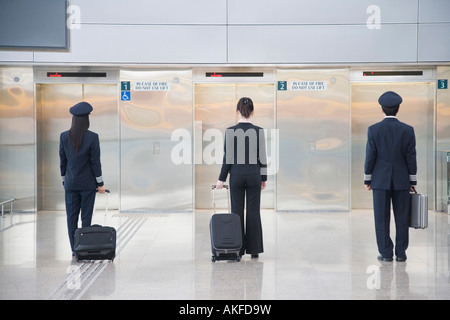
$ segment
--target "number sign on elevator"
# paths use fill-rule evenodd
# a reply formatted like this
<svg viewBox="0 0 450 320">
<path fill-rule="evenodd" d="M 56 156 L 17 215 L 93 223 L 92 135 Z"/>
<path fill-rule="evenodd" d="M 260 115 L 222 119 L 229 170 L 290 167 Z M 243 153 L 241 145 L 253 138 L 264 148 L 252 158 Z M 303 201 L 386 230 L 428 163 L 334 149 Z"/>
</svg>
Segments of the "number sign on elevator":
<svg viewBox="0 0 450 320">
<path fill-rule="evenodd" d="M 438 82 L 438 89 L 448 89 L 448 80 L 446 79 L 439 79 Z"/>
</svg>

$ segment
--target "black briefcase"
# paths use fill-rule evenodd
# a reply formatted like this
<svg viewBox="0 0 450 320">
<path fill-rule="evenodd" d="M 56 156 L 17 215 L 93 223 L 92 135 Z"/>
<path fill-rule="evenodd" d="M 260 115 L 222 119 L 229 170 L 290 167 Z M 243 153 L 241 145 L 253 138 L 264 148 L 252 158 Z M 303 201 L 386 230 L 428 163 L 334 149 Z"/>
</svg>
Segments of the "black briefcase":
<svg viewBox="0 0 450 320">
<path fill-rule="evenodd" d="M 96 225 L 91 225 L 93 226 L 80 228 L 76 229 L 74 239 L 74 251 L 77 261 L 84 260 L 102 260 L 106 259 L 114 261 L 116 250 L 116 232 L 115 228 L 106 226 Z"/>
</svg>

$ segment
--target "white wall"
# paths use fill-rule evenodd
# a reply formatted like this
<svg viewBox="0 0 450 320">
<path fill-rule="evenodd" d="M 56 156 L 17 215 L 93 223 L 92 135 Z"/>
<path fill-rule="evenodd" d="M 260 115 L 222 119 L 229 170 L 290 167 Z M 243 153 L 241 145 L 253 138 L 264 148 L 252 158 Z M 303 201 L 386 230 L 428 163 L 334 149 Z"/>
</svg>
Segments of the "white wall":
<svg viewBox="0 0 450 320">
<path fill-rule="evenodd" d="M 450 61 L 450 0 L 324 0 L 320 1 L 302 0 L 172 0 L 158 1 L 152 0 L 70 0 L 74 10 L 69 13 L 71 21 L 81 22 L 70 30 L 70 49 L 66 52 L 0 50 L 0 62 L 60 63 L 175 64 L 238 64 L 269 63 L 278 64 L 394 62 L 431 62 Z"/>
</svg>

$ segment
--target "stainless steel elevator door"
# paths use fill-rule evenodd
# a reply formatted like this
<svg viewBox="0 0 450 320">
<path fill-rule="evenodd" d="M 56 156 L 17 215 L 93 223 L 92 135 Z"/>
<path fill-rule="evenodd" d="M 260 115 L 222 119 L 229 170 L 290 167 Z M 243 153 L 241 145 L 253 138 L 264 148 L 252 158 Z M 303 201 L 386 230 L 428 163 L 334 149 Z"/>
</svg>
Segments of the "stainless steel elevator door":
<svg viewBox="0 0 450 320">
<path fill-rule="evenodd" d="M 418 170 L 418 182 L 417 187 L 418 191 L 429 195 L 429 207 L 433 209 L 434 197 L 434 186 L 433 181 L 434 173 L 434 96 L 435 90 L 434 83 L 424 82 L 420 83 L 352 83 L 352 107 L 351 111 L 352 133 L 352 209 L 373 209 L 372 193 L 367 191 L 363 184 L 365 153 L 368 127 L 384 118 L 378 99 L 380 95 L 387 91 L 396 91 L 403 99 L 397 117 L 401 121 L 414 127 L 416 138 L 416 146 Z"/>
<path fill-rule="evenodd" d="M 153 212 L 184 212 L 193 210 L 193 191 L 192 136 L 193 108 L 192 71 L 183 69 L 167 70 L 141 70 L 132 69 L 120 71 L 120 81 L 130 84 L 130 99 L 120 101 L 120 138 L 121 142 L 120 159 L 121 163 L 120 184 L 121 192 L 120 207 L 121 211 L 136 212 Z M 161 87 L 139 87 L 138 83 L 150 83 L 165 84 Z"/>
<path fill-rule="evenodd" d="M 111 192 L 109 203 L 109 209 L 118 208 L 118 193 L 119 151 L 117 97 L 117 84 L 36 84 L 37 146 L 37 210 L 65 210 L 64 191 L 60 175 L 59 144 L 59 137 L 62 132 L 70 129 L 72 116 L 69 112 L 70 107 L 81 101 L 86 101 L 92 104 L 94 109 L 90 116 L 90 130 L 99 134 L 101 151 L 102 171 L 106 186 Z M 99 200 L 96 206 L 97 210 L 105 207 L 105 202 Z"/>
<path fill-rule="evenodd" d="M 277 175 L 276 211 L 349 211 L 350 201 L 349 175 L 350 169 L 350 132 L 349 111 L 350 107 L 349 88 L 349 73 L 347 69 L 278 69 L 277 74 L 278 83 L 285 84 L 284 90 L 277 90 L 277 127 L 279 131 L 279 169 Z"/>
<path fill-rule="evenodd" d="M 274 93 L 274 84 L 269 84 L 195 84 L 195 91 L 195 153 L 195 203 L 197 209 L 212 209 L 212 202 L 211 185 L 217 182 L 223 158 L 223 139 L 226 128 L 237 123 L 236 105 L 240 98 L 245 96 L 251 98 L 254 104 L 254 115 L 251 123 L 267 129 L 266 136 L 269 158 L 272 142 L 272 135 L 274 127 L 275 102 Z M 274 208 L 274 175 L 269 175 L 266 189 L 262 191 L 261 208 Z M 226 193 L 224 190 L 215 193 L 217 208 L 227 208 Z"/>
</svg>

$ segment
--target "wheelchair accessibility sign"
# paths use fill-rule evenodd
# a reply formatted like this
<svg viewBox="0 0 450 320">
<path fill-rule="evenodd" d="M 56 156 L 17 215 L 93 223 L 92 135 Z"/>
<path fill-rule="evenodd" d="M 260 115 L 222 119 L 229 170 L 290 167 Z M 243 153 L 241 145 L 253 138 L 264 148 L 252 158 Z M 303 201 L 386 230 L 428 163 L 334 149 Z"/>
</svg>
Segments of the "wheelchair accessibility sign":
<svg viewBox="0 0 450 320">
<path fill-rule="evenodd" d="M 129 101 L 131 98 L 130 91 L 121 91 L 121 100 L 124 101 Z"/>
<path fill-rule="evenodd" d="M 130 90 L 130 82 L 128 81 L 121 81 L 121 101 L 130 101 L 131 97 Z"/>
</svg>

